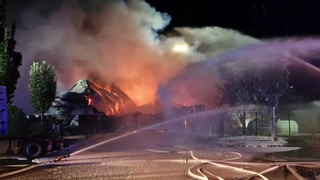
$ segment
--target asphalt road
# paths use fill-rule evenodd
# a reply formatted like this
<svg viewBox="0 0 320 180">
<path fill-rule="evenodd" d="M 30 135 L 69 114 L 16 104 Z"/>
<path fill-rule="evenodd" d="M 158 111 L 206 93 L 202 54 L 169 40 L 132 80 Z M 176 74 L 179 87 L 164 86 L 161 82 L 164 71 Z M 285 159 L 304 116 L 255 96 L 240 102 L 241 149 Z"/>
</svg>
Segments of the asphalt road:
<svg viewBox="0 0 320 180">
<path fill-rule="evenodd" d="M 303 179 L 302 174 L 306 177 L 317 178 L 320 171 L 319 161 L 309 162 L 294 162 L 280 161 L 268 162 L 271 157 L 266 157 L 268 161 L 257 163 L 246 163 L 252 161 L 251 157 L 257 157 L 257 151 L 253 151 L 254 148 L 231 149 L 226 148 L 222 148 L 218 145 L 208 145 L 208 142 L 182 132 L 152 131 L 141 131 L 143 132 L 112 133 L 97 135 L 88 140 L 84 140 L 71 148 L 61 153 L 64 154 L 70 154 L 70 157 L 64 158 L 58 161 L 54 162 L 54 156 L 38 159 L 41 163 L 28 166 L 26 171 L 2 178 L 7 180 L 45 180 L 78 179 L 82 180 L 93 179 L 121 180 L 126 179 L 157 179 L 155 180 L 168 179 L 182 180 L 189 179 L 206 179 L 205 176 L 210 179 L 233 179 L 236 177 L 254 177 L 257 179 Z M 241 150 L 241 153 L 235 152 L 232 150 Z M 270 147 L 274 151 L 275 147 Z M 258 153 L 264 156 L 264 153 Z"/>
<path fill-rule="evenodd" d="M 188 150 L 182 145 L 189 144 L 192 139 L 181 134 L 169 132 L 153 131 L 146 131 L 124 136 L 121 138 L 116 138 L 124 134 L 109 134 L 97 136 L 93 139 L 84 141 L 70 151 L 71 155 L 70 157 L 57 162 L 45 162 L 25 172 L 4 178 L 15 180 L 21 179 L 25 180 L 46 179 L 113 179 L 123 179 L 192 179 L 187 174 L 189 168 L 196 165 L 197 161 L 190 161 L 186 162 L 185 158 L 190 158 Z M 90 148 L 90 145 L 94 145 L 100 141 L 100 145 Z M 101 143 L 109 139 L 114 139 L 113 141 Z M 82 151 L 83 147 L 87 150 Z"/>
</svg>

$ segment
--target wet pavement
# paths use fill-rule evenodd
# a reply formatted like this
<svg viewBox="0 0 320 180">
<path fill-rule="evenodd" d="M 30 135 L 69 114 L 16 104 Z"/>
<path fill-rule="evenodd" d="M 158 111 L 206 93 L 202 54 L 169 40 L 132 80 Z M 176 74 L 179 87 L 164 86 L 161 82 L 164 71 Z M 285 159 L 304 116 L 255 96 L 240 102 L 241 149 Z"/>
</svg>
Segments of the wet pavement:
<svg viewBox="0 0 320 180">
<path fill-rule="evenodd" d="M 0 158 L 0 175 L 4 173 L 5 173 L 17 170 L 31 165 L 32 163 L 31 161 L 23 157 L 7 156 L 3 156 L 1 157 Z"/>
<path fill-rule="evenodd" d="M 182 144 L 187 140 L 182 136 L 180 137 L 170 133 L 148 132 L 142 132 L 115 141 L 104 144 L 74 155 L 57 162 L 48 162 L 22 173 L 7 177 L 4 179 L 21 179 L 25 180 L 44 179 L 169 179 L 191 179 L 187 174 L 188 169 L 196 164 L 193 163 L 186 163 L 182 154 L 170 150 L 170 153 L 159 153 L 146 150 L 149 147 L 156 144 L 166 145 L 170 146 Z M 101 141 L 102 140 L 118 136 L 120 134 L 109 134 L 95 137 L 96 138 L 78 144 L 73 151 L 81 150 L 82 147 L 87 147 Z"/>
<path fill-rule="evenodd" d="M 58 159 L 58 161 L 53 161 L 55 155 L 53 154 L 49 157 L 39 159 L 40 164 L 34 164 L 26 171 L 3 178 L 5 179 L 22 180 L 47 179 L 111 179 L 117 180 L 122 179 L 207 179 L 232 179 L 236 178 L 247 179 L 299 179 L 307 177 L 311 178 L 318 178 L 320 173 L 319 161 L 309 162 L 293 162 L 270 155 L 266 156 L 265 152 L 274 151 L 282 151 L 289 150 L 290 147 L 246 147 L 241 148 L 237 147 L 231 147 L 227 148 L 201 141 L 195 137 L 183 133 L 171 132 L 166 132 L 146 131 L 142 132 L 129 134 L 124 136 L 124 133 L 116 133 L 104 134 L 95 136 L 91 139 L 81 141 L 69 149 L 64 151 L 63 154 L 71 153 L 71 157 Z"/>
</svg>

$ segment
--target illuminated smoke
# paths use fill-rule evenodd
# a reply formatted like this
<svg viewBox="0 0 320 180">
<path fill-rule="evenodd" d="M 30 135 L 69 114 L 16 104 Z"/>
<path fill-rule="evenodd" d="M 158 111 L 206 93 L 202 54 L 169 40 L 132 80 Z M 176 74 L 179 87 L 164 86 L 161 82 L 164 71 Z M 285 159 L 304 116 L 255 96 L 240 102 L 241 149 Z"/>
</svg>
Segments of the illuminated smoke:
<svg viewBox="0 0 320 180">
<path fill-rule="evenodd" d="M 199 43 L 198 51 L 204 54 L 209 57 L 219 54 L 232 49 L 248 45 L 249 44 L 255 44 L 261 41 L 254 38 L 240 33 L 234 30 L 218 27 L 210 27 L 194 28 L 184 27 L 174 28 L 178 33 L 182 35 L 187 42 L 195 43 Z"/>
<path fill-rule="evenodd" d="M 152 103 L 156 100 L 157 90 L 160 84 L 164 84 L 184 68 L 188 63 L 205 60 L 208 56 L 214 55 L 219 52 L 246 44 L 257 42 L 253 39 L 234 31 L 211 27 L 203 28 L 177 28 L 178 36 L 170 36 L 160 35 L 156 32 L 166 27 L 170 21 L 170 15 L 158 11 L 142 0 L 135 0 L 121 1 L 111 0 L 102 5 L 86 2 L 87 4 L 78 4 L 73 1 L 67 2 L 56 9 L 43 15 L 34 8 L 27 9 L 23 14 L 20 27 L 17 31 L 17 48 L 23 55 L 23 65 L 20 70 L 22 76 L 19 80 L 18 87 L 15 97 L 15 103 L 23 108 L 30 107 L 30 103 L 27 85 L 29 81 L 28 72 L 32 62 L 45 60 L 55 66 L 58 82 L 58 93 L 69 89 L 80 79 L 88 79 L 105 83 L 114 83 L 122 90 L 138 105 Z M 183 45 L 185 51 L 172 51 L 178 44 Z M 219 46 L 225 41 L 223 47 Z M 100 7 L 96 9 L 91 7 Z"/>
<path fill-rule="evenodd" d="M 219 74 L 217 74 L 217 70 L 222 64 L 229 73 L 240 76 L 245 73 L 250 74 L 257 74 L 256 72 L 267 70 L 269 67 L 289 65 L 292 70 L 292 66 L 301 74 L 302 73 L 319 77 L 320 70 L 308 62 L 315 59 L 319 59 L 319 54 L 320 40 L 316 38 L 308 38 L 310 39 L 270 40 L 266 40 L 260 43 L 239 47 L 216 55 L 201 62 L 190 64 L 174 77 L 159 89 L 159 94 L 166 106 L 171 106 L 175 104 L 181 104 L 194 105 L 203 104 L 211 108 L 216 106 L 219 102 L 219 94 L 222 92 L 223 84 L 219 79 Z M 306 77 L 305 75 L 301 77 Z"/>
</svg>

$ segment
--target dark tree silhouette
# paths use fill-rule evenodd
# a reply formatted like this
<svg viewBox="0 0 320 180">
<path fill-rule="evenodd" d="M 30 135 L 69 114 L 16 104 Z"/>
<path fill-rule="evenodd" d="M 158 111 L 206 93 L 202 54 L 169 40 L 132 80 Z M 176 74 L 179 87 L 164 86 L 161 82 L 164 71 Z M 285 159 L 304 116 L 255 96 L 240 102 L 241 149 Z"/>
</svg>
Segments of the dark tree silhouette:
<svg viewBox="0 0 320 180">
<path fill-rule="evenodd" d="M 271 132 L 272 140 L 274 141 L 277 139 L 276 124 L 275 110 L 279 103 L 279 98 L 288 90 L 289 72 L 287 68 L 287 61 L 282 59 L 277 61 L 279 63 L 274 63 L 275 61 L 270 61 L 269 64 L 265 64 L 261 66 L 257 65 L 253 62 L 247 62 L 242 64 L 244 68 L 238 68 L 238 70 L 229 70 L 228 66 L 220 68 L 220 73 L 225 81 L 222 99 L 222 101 L 227 103 L 233 106 L 237 105 L 241 105 L 256 104 L 265 105 L 269 107 L 271 124 Z M 243 134 L 246 134 L 245 127 L 245 120 L 246 116 L 244 111 L 241 116 L 241 120 L 243 127 Z M 242 65 L 238 64 L 236 65 L 239 67 Z"/>
<path fill-rule="evenodd" d="M 20 77 L 19 68 L 22 64 L 22 57 L 21 53 L 15 51 L 16 42 L 14 38 L 16 29 L 15 23 L 13 23 L 9 34 L 8 29 L 6 23 L 6 19 L 7 1 L 5 0 L 0 0 L 0 41 L 1 45 L 0 54 L 1 58 L 0 59 L 1 68 L 0 69 L 0 84 L 6 86 L 8 103 L 12 103 L 12 99 L 14 96 L 14 92 L 16 89 L 16 85 L 19 78 Z"/>
<path fill-rule="evenodd" d="M 8 54 L 9 68 L 10 76 L 8 77 L 7 88 L 7 94 L 9 103 L 11 103 L 14 96 L 14 91 L 16 90 L 16 86 L 17 82 L 20 77 L 19 67 L 22 65 L 22 57 L 21 53 L 15 51 L 16 42 L 14 38 L 16 28 L 15 23 L 13 23 L 11 28 L 9 41 L 8 42 Z"/>
</svg>

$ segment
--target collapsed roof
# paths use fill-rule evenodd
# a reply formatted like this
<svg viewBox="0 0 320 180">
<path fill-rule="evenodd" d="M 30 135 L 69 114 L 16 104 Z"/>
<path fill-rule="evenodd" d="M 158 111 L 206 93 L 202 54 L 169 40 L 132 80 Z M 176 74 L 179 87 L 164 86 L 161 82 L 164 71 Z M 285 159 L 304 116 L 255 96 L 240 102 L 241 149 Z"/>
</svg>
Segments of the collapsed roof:
<svg viewBox="0 0 320 180">
<path fill-rule="evenodd" d="M 69 109 L 73 111 L 85 103 L 85 105 L 89 105 L 92 106 L 99 111 L 104 112 L 105 115 L 116 115 L 114 116 L 129 114 L 127 113 L 132 113 L 137 111 L 137 105 L 119 88 L 113 84 L 103 84 L 95 83 L 91 81 L 87 80 L 79 80 L 69 91 L 63 92 L 59 94 L 55 101 L 55 105 L 52 106 L 58 107 L 57 102 L 61 104 L 65 104 L 65 109 Z"/>
</svg>

